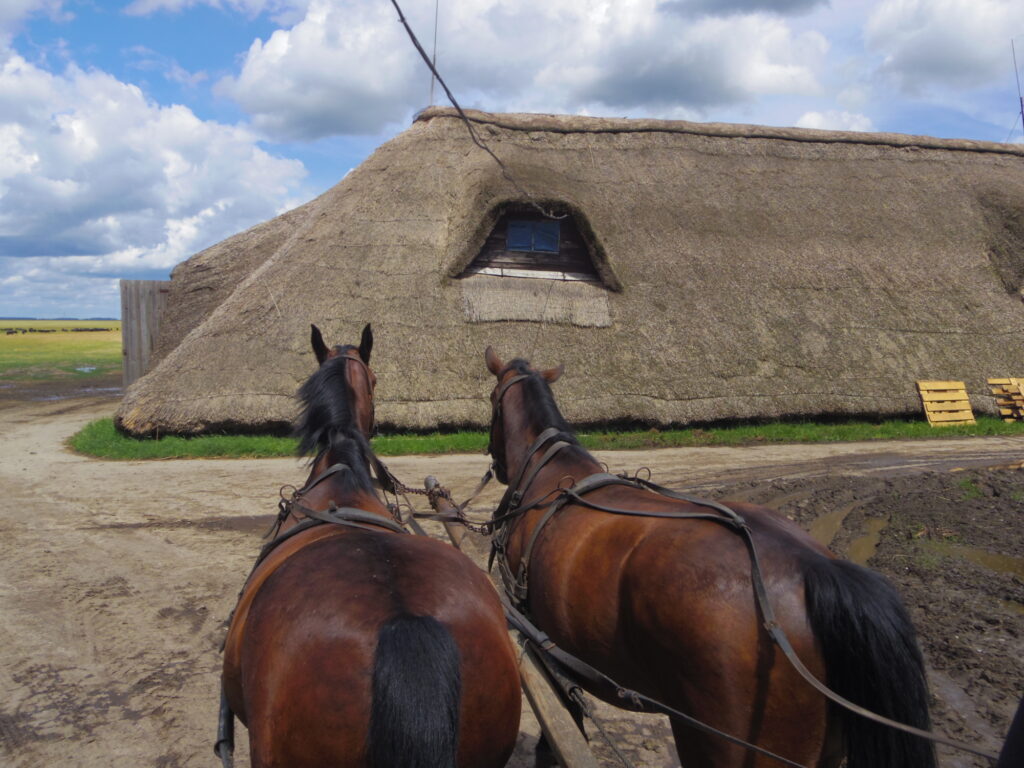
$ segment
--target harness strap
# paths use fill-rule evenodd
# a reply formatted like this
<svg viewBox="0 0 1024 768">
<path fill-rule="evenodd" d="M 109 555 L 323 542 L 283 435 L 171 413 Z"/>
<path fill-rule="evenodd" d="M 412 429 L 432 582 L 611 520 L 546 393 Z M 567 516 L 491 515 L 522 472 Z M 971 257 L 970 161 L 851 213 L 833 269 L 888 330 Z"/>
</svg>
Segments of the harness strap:
<svg viewBox="0 0 1024 768">
<path fill-rule="evenodd" d="M 344 463 L 335 463 L 327 468 L 301 488 L 297 493 L 301 495 L 306 493 L 319 484 L 330 477 L 340 472 L 350 470 L 349 465 Z"/>
<path fill-rule="evenodd" d="M 328 510 L 315 510 L 298 503 L 293 503 L 293 509 L 307 517 L 321 522 L 356 527 L 384 528 L 397 533 L 405 534 L 409 533 L 403 526 L 396 522 L 372 512 L 352 507 L 336 507 L 332 505 Z"/>
<path fill-rule="evenodd" d="M 958 749 L 988 758 L 994 761 L 998 759 L 997 755 L 966 743 L 955 740 L 940 734 L 915 727 L 885 717 L 852 702 L 831 690 L 807 669 L 796 653 L 782 628 L 775 620 L 768 597 L 752 536 L 748 527 L 742 526 L 743 537 L 751 557 L 752 565 L 752 579 L 758 604 L 764 619 L 764 627 L 794 668 L 810 685 L 827 698 L 852 712 L 865 718 L 892 728 Z"/>
<path fill-rule="evenodd" d="M 461 504 L 457 505 L 457 509 L 461 512 L 465 510 L 472 501 L 476 499 L 486 486 L 494 477 L 495 474 L 493 462 L 484 474 L 476 487 L 467 499 Z"/>
<path fill-rule="evenodd" d="M 730 742 L 778 761 L 783 764 L 795 768 L 806 768 L 802 765 L 708 725 L 687 714 L 649 698 L 634 690 L 626 688 L 592 666 L 558 647 L 548 636 L 501 596 L 508 623 L 524 635 L 526 639 L 545 656 L 554 660 L 573 680 L 585 682 L 591 690 L 599 691 L 605 699 L 623 701 L 620 707 L 632 711 L 665 714 L 683 721 L 694 728 L 720 737 Z"/>
<path fill-rule="evenodd" d="M 527 596 L 529 558 L 541 531 L 559 510 L 571 502 L 608 513 L 648 517 L 706 520 L 729 526 L 741 535 L 751 560 L 751 579 L 757 606 L 762 616 L 764 628 L 800 676 L 825 697 L 854 713 L 873 721 L 911 734 L 994 760 L 997 756 L 974 746 L 879 715 L 840 696 L 815 677 L 800 660 L 774 615 L 751 530 L 741 516 L 728 507 L 717 502 L 685 495 L 638 478 L 627 478 L 606 473 L 595 473 L 560 493 L 533 531 L 514 580 L 508 579 L 510 572 L 504 557 L 499 564 L 507 592 L 521 605 L 525 605 Z M 644 488 L 689 503 L 714 509 L 723 514 L 672 512 L 643 512 L 606 506 L 584 499 L 582 495 L 609 485 L 625 485 Z M 542 648 L 570 670 L 585 672 L 581 661 L 560 650 L 556 653 L 540 644 Z M 689 722 L 690 718 L 654 700 L 631 691 L 624 694 L 657 707 L 656 711 L 684 718 Z M 592 670 L 604 679 L 602 683 L 617 686 L 619 696 L 624 689 L 596 670 Z M 717 733 L 736 743 L 744 744 L 705 725 L 704 730 Z M 585 673 L 583 679 L 592 680 Z"/>
<path fill-rule="evenodd" d="M 524 490 L 523 479 L 530 464 L 530 459 L 545 443 L 561 433 L 559 429 L 551 427 L 544 430 L 535 440 L 527 453 L 527 457 L 517 475 L 515 482 L 509 484 L 504 495 L 494 513 L 493 517 L 503 516 L 507 512 L 513 512 L 518 511 Z M 546 463 L 545 459 L 536 466 L 530 478 L 531 484 L 538 471 Z M 521 377 L 514 377 L 508 384 L 516 383 Z"/>
</svg>

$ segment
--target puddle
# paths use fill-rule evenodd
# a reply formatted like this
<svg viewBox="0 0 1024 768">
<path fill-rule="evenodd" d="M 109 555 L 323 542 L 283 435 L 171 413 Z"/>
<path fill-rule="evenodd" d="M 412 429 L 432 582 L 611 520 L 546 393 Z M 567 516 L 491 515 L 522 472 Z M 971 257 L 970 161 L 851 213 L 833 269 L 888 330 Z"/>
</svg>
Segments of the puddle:
<svg viewBox="0 0 1024 768">
<path fill-rule="evenodd" d="M 784 505 L 793 501 L 809 498 L 810 494 L 807 490 L 796 491 L 769 497 L 761 501 L 753 502 L 754 498 L 761 495 L 766 489 L 756 486 L 749 489 L 730 493 L 721 500 L 725 503 L 733 502 L 744 503 L 754 503 L 778 511 Z"/>
<path fill-rule="evenodd" d="M 805 489 L 804 490 L 796 491 L 768 498 L 761 504 L 771 509 L 778 511 L 786 504 L 791 502 L 809 498 L 811 493 Z"/>
<path fill-rule="evenodd" d="M 829 547 L 841 528 L 847 516 L 854 510 L 864 505 L 865 501 L 853 501 L 839 507 L 817 518 L 811 522 L 808 528 L 808 532 L 814 540 L 823 546 Z"/>
<path fill-rule="evenodd" d="M 978 548 L 941 541 L 923 541 L 922 545 L 945 556 L 954 557 L 966 560 L 1000 573 L 1007 573 L 1024 580 L 1024 558 L 1009 556 L 991 552 Z"/>
<path fill-rule="evenodd" d="M 866 565 L 868 560 L 873 556 L 880 540 L 881 532 L 888 526 L 888 519 L 870 517 L 865 520 L 864 527 L 865 533 L 852 541 L 847 555 L 847 559 L 859 565 Z"/>
<path fill-rule="evenodd" d="M 55 395 L 49 395 L 30 398 L 33 402 L 56 402 L 85 396 L 100 395 L 107 395 L 120 394 L 122 391 L 122 387 L 84 387 Z"/>
<path fill-rule="evenodd" d="M 742 491 L 730 492 L 728 496 L 722 498 L 721 501 L 726 504 L 731 503 L 752 503 L 752 499 L 763 491 L 758 485 Z"/>
</svg>

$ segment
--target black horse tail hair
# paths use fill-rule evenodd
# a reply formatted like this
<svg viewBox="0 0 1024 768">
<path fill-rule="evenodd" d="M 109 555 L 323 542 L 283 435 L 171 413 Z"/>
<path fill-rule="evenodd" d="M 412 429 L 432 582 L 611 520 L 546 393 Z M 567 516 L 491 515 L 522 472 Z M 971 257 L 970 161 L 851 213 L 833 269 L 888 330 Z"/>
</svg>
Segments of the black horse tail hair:
<svg viewBox="0 0 1024 768">
<path fill-rule="evenodd" d="M 890 719 L 925 730 L 930 728 L 929 701 L 923 661 L 912 623 L 894 587 L 881 575 L 847 561 L 813 557 L 804 562 L 806 600 L 811 626 L 824 656 L 827 673 L 826 684 L 844 698 Z M 847 768 L 933 768 L 937 765 L 933 742 L 872 721 L 831 703 L 831 716 L 840 715 L 847 756 Z"/>
<path fill-rule="evenodd" d="M 448 629 L 432 617 L 401 614 L 387 621 L 381 628 L 374 664 L 372 684 L 372 702 L 368 743 L 368 764 L 373 768 L 456 768 L 461 690 L 459 649 Z"/>
</svg>

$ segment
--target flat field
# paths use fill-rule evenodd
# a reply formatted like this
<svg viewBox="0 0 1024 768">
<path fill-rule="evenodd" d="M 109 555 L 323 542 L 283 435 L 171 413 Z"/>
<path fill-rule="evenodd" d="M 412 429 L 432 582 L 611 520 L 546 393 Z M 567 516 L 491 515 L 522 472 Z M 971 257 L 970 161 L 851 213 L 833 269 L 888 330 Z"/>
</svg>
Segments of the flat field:
<svg viewBox="0 0 1024 768">
<path fill-rule="evenodd" d="M 122 364 L 121 325 L 119 321 L 85 320 L 0 320 L 0 381 L 9 387 L 58 380 L 80 380 L 82 385 L 101 381 L 105 383 L 113 377 L 119 377 Z"/>
</svg>

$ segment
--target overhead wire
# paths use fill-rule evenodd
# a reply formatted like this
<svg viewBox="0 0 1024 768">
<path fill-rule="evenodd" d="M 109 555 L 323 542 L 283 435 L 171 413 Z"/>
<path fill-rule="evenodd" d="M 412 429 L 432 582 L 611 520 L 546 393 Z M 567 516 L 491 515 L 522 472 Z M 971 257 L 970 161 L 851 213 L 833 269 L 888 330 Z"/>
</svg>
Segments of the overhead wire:
<svg viewBox="0 0 1024 768">
<path fill-rule="evenodd" d="M 491 156 L 501 169 L 503 177 L 513 185 L 519 194 L 528 200 L 529 204 L 547 218 L 552 219 L 565 219 L 568 214 L 556 214 L 542 207 L 535 199 L 533 195 L 523 188 L 510 172 L 505 164 L 480 138 L 470 120 L 447 85 L 429 56 L 423 48 L 408 22 L 397 0 L 391 0 L 399 18 L 416 50 L 440 85 L 451 103 L 464 123 L 474 144 Z"/>
<path fill-rule="evenodd" d="M 1024 95 L 1022 95 L 1019 71 L 1016 58 L 1014 39 L 1011 37 L 1011 48 L 1018 94 L 1019 104 L 1020 110 L 1019 108 L 1018 116 L 1024 119 Z M 1016 117 L 1013 128 L 1011 128 L 1010 134 L 1011 136 L 1016 126 Z M 1008 135 L 1007 142 L 1009 139 Z"/>
</svg>

